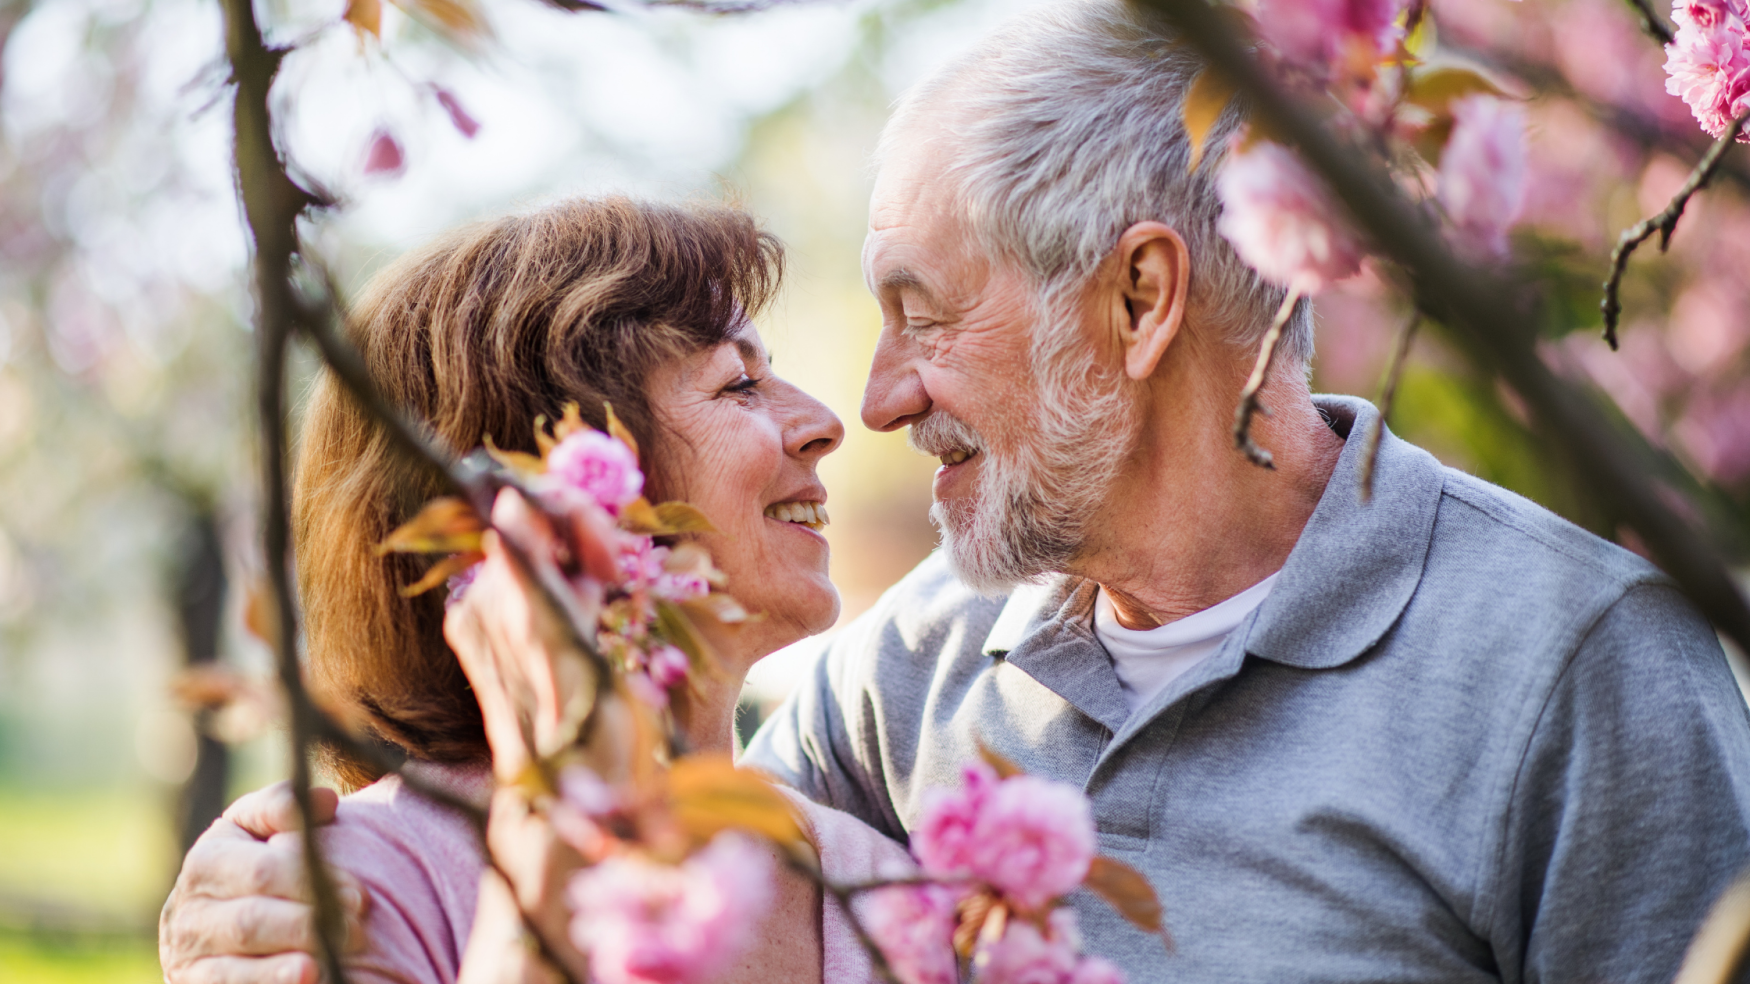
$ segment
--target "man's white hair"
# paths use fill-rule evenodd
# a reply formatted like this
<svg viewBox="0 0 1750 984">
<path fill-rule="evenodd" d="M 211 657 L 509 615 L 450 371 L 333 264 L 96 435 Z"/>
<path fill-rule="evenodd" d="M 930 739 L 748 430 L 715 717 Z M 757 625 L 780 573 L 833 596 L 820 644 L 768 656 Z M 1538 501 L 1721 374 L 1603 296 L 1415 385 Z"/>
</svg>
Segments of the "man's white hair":
<svg viewBox="0 0 1750 984">
<path fill-rule="evenodd" d="M 1240 114 L 1230 107 L 1208 137 L 1201 167 L 1189 172 L 1190 144 L 1182 124 L 1181 101 L 1203 64 L 1162 26 L 1123 0 L 1071 0 L 1028 12 L 904 96 L 884 131 L 878 159 L 924 115 L 942 112 L 956 143 L 947 175 L 973 234 L 991 256 L 1020 265 L 1044 296 L 1068 294 L 1083 286 L 1132 224 L 1154 219 L 1177 230 L 1191 256 L 1189 312 L 1234 345 L 1256 346 L 1285 299 L 1285 289 L 1267 283 L 1242 261 L 1215 228 L 1221 210 L 1213 182 Z M 1278 364 L 1306 368 L 1313 355 L 1312 308 L 1303 300 L 1286 326 L 1277 353 Z"/>
</svg>

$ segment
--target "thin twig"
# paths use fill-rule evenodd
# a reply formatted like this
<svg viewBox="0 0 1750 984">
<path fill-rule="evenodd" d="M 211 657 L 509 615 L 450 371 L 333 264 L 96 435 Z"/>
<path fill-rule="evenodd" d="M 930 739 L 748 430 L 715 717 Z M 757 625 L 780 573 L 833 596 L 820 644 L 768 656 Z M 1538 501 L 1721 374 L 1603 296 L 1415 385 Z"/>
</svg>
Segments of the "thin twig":
<svg viewBox="0 0 1750 984">
<path fill-rule="evenodd" d="M 1421 311 L 1413 311 L 1398 333 L 1375 417 L 1364 436 L 1361 461 L 1358 468 L 1359 499 L 1364 503 L 1371 501 L 1378 453 L 1387 418 L 1393 406 L 1400 381 L 1417 328 L 1421 321 Z"/>
<path fill-rule="evenodd" d="M 1612 253 L 1610 273 L 1604 285 L 1604 296 L 1601 305 L 1605 323 L 1603 337 L 1614 351 L 1618 348 L 1617 330 L 1622 309 L 1619 298 L 1620 288 L 1629 258 L 1636 249 L 1656 232 L 1660 234 L 1660 251 L 1665 252 L 1690 199 L 1709 181 L 1750 117 L 1749 109 L 1734 120 L 1708 150 L 1676 195 L 1662 212 L 1639 223 L 1623 233 Z"/>
<path fill-rule="evenodd" d="M 1521 290 L 1458 260 L 1424 210 L 1410 202 L 1385 168 L 1362 154 L 1318 113 L 1284 92 L 1235 33 L 1230 21 L 1204 0 L 1133 0 L 1169 21 L 1175 33 L 1234 85 L 1260 123 L 1299 152 L 1343 204 L 1359 230 L 1402 270 L 1418 307 L 1446 329 L 1457 344 L 1486 371 L 1499 374 L 1526 405 L 1537 427 L 1561 450 L 1578 483 L 1605 515 L 1633 528 L 1700 610 L 1741 647 L 1750 648 L 1750 610 L 1720 553 L 1721 534 L 1701 535 L 1673 512 L 1653 483 L 1656 476 L 1685 477 L 1685 469 L 1631 428 L 1614 424 L 1591 398 L 1551 370 L 1534 347 L 1541 333 Z M 1720 514 L 1721 521 L 1737 523 L 1736 517 Z"/>
<path fill-rule="evenodd" d="M 1625 0 L 1637 12 L 1647 33 L 1653 37 L 1661 46 L 1672 44 L 1675 39 L 1673 33 L 1657 15 L 1648 0 Z"/>
<path fill-rule="evenodd" d="M 846 886 L 837 884 L 827 879 L 818 867 L 787 850 L 779 850 L 787 866 L 816 884 L 822 891 L 833 896 L 852 928 L 854 934 L 870 959 L 872 968 L 879 979 L 886 984 L 901 984 L 879 945 L 863 924 L 853 905 L 855 895 L 862 891 L 885 886 L 875 883 Z M 919 882 L 907 879 L 897 879 L 886 884 L 915 884 Z"/>
<path fill-rule="evenodd" d="M 1254 418 L 1257 414 L 1269 415 L 1270 411 L 1261 401 L 1260 394 L 1265 383 L 1283 330 L 1302 294 L 1301 288 L 1291 287 L 1272 323 L 1263 338 L 1254 368 L 1242 391 L 1235 413 L 1233 432 L 1235 447 L 1243 452 L 1252 463 L 1266 469 L 1274 470 L 1272 453 L 1253 442 L 1251 429 Z"/>
</svg>

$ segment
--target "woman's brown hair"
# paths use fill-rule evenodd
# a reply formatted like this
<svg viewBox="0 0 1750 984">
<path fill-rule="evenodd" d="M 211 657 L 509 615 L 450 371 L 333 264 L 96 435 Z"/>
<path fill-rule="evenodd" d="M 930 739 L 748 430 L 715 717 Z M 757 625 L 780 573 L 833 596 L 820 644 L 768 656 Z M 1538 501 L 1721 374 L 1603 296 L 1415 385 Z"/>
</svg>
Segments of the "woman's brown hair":
<svg viewBox="0 0 1750 984">
<path fill-rule="evenodd" d="M 663 446 L 644 386 L 651 370 L 668 359 L 725 342 L 742 319 L 768 302 L 782 276 L 782 247 L 744 212 L 719 204 L 672 205 L 610 198 L 577 200 L 457 230 L 398 262 L 374 278 L 350 318 L 349 332 L 385 396 L 459 452 L 476 447 L 488 436 L 502 448 L 533 452 L 536 416 L 556 417 L 567 402 L 578 402 L 588 423 L 604 427 L 608 401 L 646 451 L 646 472 L 661 470 L 649 456 Z M 376 555 L 372 547 L 443 489 L 434 475 L 403 458 L 332 376 L 324 373 L 308 403 L 296 468 L 292 517 L 313 687 L 325 699 L 362 714 L 370 730 L 415 758 L 441 762 L 479 761 L 488 755 L 477 704 L 442 634 L 443 591 L 402 599 L 397 590 L 421 576 L 427 558 Z M 329 762 L 341 784 L 353 789 L 378 777 L 363 763 L 331 751 Z"/>
</svg>

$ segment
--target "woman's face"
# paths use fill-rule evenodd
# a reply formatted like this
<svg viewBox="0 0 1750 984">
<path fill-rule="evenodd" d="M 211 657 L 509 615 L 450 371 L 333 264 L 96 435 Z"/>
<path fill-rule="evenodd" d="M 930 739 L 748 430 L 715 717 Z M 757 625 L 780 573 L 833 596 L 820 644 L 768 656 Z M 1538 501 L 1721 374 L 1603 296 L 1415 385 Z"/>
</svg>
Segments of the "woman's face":
<svg viewBox="0 0 1750 984">
<path fill-rule="evenodd" d="M 823 506 L 828 496 L 815 471 L 820 459 L 840 445 L 844 432 L 841 422 L 826 406 L 772 373 L 769 358 L 755 328 L 747 322 L 732 341 L 670 362 L 653 373 L 647 384 L 650 404 L 666 432 L 661 460 L 665 493 L 698 507 L 721 532 L 699 537 L 729 581 L 726 589 L 750 611 L 765 617 L 741 627 L 736 646 L 749 661 L 833 625 L 840 599 L 828 576 L 829 550 L 826 539 L 808 523 L 808 510 Z"/>
</svg>

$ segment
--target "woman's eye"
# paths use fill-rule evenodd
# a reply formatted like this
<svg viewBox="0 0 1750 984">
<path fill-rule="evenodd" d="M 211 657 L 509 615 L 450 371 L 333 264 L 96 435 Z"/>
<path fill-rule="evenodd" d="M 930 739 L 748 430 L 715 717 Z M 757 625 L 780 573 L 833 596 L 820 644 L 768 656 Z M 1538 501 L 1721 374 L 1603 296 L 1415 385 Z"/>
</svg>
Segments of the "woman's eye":
<svg viewBox="0 0 1750 984">
<path fill-rule="evenodd" d="M 746 393 L 752 391 L 764 380 L 744 375 L 739 379 L 725 388 L 725 392 L 736 393 Z"/>
</svg>

